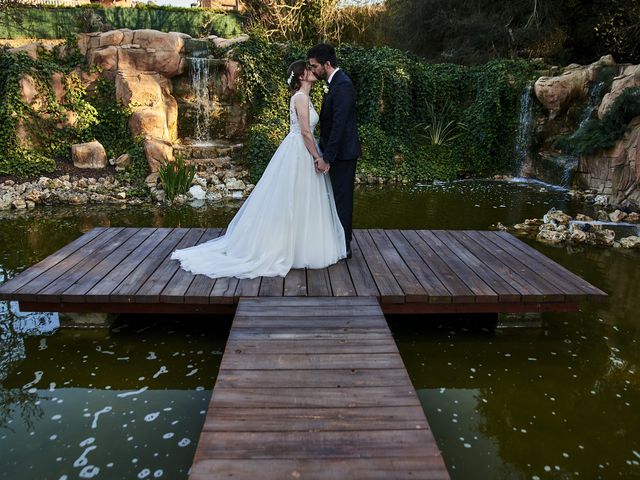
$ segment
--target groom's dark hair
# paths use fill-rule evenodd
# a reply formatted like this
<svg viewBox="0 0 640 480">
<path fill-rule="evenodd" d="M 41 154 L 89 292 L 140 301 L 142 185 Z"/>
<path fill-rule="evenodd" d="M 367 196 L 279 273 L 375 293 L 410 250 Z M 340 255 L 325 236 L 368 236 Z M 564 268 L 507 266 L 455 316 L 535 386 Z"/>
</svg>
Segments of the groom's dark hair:
<svg viewBox="0 0 640 480">
<path fill-rule="evenodd" d="M 336 53 L 334 48 L 331 44 L 321 43 L 316 45 L 309 50 L 307 54 L 307 59 L 315 58 L 321 65 L 328 61 L 332 67 L 336 67 L 337 64 Z"/>
</svg>

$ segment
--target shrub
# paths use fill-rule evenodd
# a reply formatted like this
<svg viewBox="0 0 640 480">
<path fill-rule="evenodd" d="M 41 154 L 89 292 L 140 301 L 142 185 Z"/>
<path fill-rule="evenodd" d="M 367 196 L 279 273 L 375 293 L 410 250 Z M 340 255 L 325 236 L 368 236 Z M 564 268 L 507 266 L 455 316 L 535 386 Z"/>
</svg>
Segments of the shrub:
<svg viewBox="0 0 640 480">
<path fill-rule="evenodd" d="M 622 138 L 628 129 L 628 125 L 631 120 L 640 115 L 640 87 L 626 89 L 618 96 L 602 119 L 596 118 L 588 120 L 585 124 L 570 136 L 559 137 L 554 143 L 556 147 L 567 153 L 577 155 L 588 154 L 601 150 L 612 148 L 618 140 Z"/>
</svg>

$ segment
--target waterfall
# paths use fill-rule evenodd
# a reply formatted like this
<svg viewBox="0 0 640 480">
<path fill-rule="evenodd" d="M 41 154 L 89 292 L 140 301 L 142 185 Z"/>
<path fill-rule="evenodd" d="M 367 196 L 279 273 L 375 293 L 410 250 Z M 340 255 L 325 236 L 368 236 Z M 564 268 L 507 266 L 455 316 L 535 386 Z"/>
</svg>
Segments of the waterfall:
<svg viewBox="0 0 640 480">
<path fill-rule="evenodd" d="M 593 113 L 599 105 L 601 100 L 602 91 L 604 87 L 604 82 L 599 82 L 595 84 L 591 90 L 590 95 L 589 101 L 582 115 L 577 131 L 580 131 L 591 117 Z"/>
<path fill-rule="evenodd" d="M 186 57 L 191 67 L 191 74 L 192 86 L 195 97 L 195 117 L 194 140 L 198 143 L 208 143 L 211 141 L 210 134 L 210 124 L 212 109 L 209 93 L 209 59 L 205 56 L 195 56 L 191 57 Z"/>
<path fill-rule="evenodd" d="M 520 105 L 519 122 L 518 133 L 516 141 L 516 172 L 519 177 L 524 176 L 523 171 L 525 167 L 530 145 L 533 122 L 533 85 L 529 84 L 524 90 L 521 96 Z"/>
</svg>

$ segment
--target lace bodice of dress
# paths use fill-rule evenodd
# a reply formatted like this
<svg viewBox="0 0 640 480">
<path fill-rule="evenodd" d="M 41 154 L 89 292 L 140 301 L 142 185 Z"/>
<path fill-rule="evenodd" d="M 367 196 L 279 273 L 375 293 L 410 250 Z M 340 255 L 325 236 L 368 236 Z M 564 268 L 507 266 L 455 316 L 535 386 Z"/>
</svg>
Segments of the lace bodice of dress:
<svg viewBox="0 0 640 480">
<path fill-rule="evenodd" d="M 295 111 L 294 102 L 294 98 L 298 95 L 306 95 L 304 92 L 298 91 L 291 97 L 290 102 L 290 132 L 300 132 L 300 125 Z M 311 101 L 309 101 L 309 116 L 310 126 L 311 132 L 313 132 L 319 120 L 319 116 L 314 107 Z"/>
</svg>

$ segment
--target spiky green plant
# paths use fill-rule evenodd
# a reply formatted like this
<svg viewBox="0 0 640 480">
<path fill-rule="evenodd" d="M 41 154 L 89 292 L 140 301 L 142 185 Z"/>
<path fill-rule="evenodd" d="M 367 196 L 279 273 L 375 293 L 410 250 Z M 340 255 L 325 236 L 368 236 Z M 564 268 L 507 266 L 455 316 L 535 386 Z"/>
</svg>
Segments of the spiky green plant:
<svg viewBox="0 0 640 480">
<path fill-rule="evenodd" d="M 159 173 L 162 186 L 168 200 L 172 201 L 177 195 L 186 193 L 190 187 L 195 175 L 195 165 L 188 165 L 181 156 L 177 156 L 175 162 L 165 162 L 160 166 Z"/>
<path fill-rule="evenodd" d="M 419 123 L 414 127 L 417 135 L 426 143 L 432 145 L 449 146 L 453 141 L 461 136 L 467 128 L 465 124 L 456 120 L 450 119 L 453 110 L 449 104 L 446 104 L 438 110 L 431 102 L 427 106 L 427 115 L 429 119 L 429 123 Z"/>
</svg>

